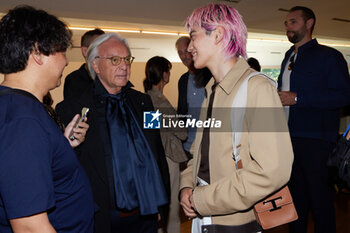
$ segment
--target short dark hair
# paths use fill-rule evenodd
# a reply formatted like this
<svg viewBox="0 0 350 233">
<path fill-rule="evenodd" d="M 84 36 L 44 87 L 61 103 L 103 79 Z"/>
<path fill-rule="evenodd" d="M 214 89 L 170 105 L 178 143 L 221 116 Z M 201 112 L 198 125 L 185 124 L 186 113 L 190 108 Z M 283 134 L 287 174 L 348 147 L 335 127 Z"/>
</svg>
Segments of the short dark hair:
<svg viewBox="0 0 350 233">
<path fill-rule="evenodd" d="M 248 58 L 247 62 L 251 68 L 255 69 L 255 70 L 260 72 L 261 71 L 261 67 L 258 60 L 253 57 L 249 57 L 251 58 Z"/>
<path fill-rule="evenodd" d="M 168 72 L 172 67 L 172 65 L 170 61 L 163 57 L 157 56 L 153 57 L 147 61 L 145 71 L 146 78 L 143 82 L 145 91 L 146 92 L 151 89 L 152 89 L 152 85 L 157 85 L 163 78 L 163 74 L 164 72 Z"/>
<path fill-rule="evenodd" d="M 289 10 L 290 14 L 292 12 L 298 11 L 298 10 L 302 11 L 302 15 L 304 19 L 305 22 L 310 19 L 312 19 L 314 20 L 314 24 L 312 26 L 311 31 L 311 35 L 314 29 L 314 27 L 316 23 L 316 18 L 314 13 L 310 8 L 302 6 L 295 6 L 293 7 Z"/>
<path fill-rule="evenodd" d="M 98 28 L 94 28 L 96 29 L 85 32 L 81 38 L 81 47 L 89 47 L 90 43 L 91 45 L 92 39 L 95 35 L 101 35 L 105 33 L 104 31 Z"/>
<path fill-rule="evenodd" d="M 18 6 L 11 10 L 1 19 L 0 24 L 0 73 L 6 74 L 18 72 L 23 70 L 26 68 L 28 59 L 30 54 L 33 50 L 44 55 L 48 56 L 57 52 L 64 52 L 72 43 L 71 39 L 72 35 L 66 24 L 59 20 L 54 16 L 42 10 L 38 10 L 30 6 Z"/>
</svg>

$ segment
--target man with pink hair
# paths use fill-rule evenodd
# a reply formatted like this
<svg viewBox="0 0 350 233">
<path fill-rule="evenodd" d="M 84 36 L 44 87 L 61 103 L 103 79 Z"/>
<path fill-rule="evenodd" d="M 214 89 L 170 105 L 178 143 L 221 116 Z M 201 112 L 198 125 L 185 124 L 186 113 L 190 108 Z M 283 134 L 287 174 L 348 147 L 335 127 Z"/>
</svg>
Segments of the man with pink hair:
<svg viewBox="0 0 350 233">
<path fill-rule="evenodd" d="M 222 129 L 215 129 L 207 127 L 198 132 L 191 149 L 194 158 L 189 161 L 187 169 L 181 174 L 180 191 L 180 201 L 186 215 L 190 218 L 194 218 L 192 224 L 192 232 L 238 232 L 253 233 L 261 230 L 256 221 L 252 207 L 256 203 L 280 188 L 288 182 L 290 176 L 293 159 L 293 154 L 288 130 L 280 100 L 275 87 L 264 77 L 256 75 L 249 79 L 247 90 L 247 101 L 241 101 L 241 106 L 247 106 L 243 120 L 242 130 L 236 130 L 233 124 L 231 128 L 232 115 L 243 109 L 236 108 L 232 109 L 234 99 L 242 83 L 253 71 L 245 60 L 246 53 L 247 29 L 239 13 L 233 7 L 223 4 L 210 4 L 204 7 L 196 9 L 187 19 L 186 25 L 190 33 L 191 41 L 187 50 L 192 53 L 195 68 L 200 69 L 206 67 L 211 71 L 213 77 L 206 86 L 206 97 L 203 102 L 200 120 L 204 121 L 213 119 L 222 121 Z M 233 155 L 232 131 L 241 133 L 239 157 Z M 258 110 L 264 114 L 257 114 Z"/>
</svg>

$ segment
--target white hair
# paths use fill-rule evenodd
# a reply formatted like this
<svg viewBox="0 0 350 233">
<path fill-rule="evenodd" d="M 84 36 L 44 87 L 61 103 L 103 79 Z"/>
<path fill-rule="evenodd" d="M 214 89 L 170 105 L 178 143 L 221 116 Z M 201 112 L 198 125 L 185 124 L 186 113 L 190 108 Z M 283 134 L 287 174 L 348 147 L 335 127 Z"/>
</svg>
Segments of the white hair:
<svg viewBox="0 0 350 233">
<path fill-rule="evenodd" d="M 117 33 L 105 33 L 107 34 L 103 34 L 97 37 L 90 45 L 87 52 L 87 59 L 88 69 L 93 80 L 95 79 L 96 75 L 95 71 L 93 68 L 92 63 L 94 60 L 98 55 L 98 49 L 100 45 L 111 39 L 116 39 L 122 42 L 127 48 L 130 54 L 131 54 L 131 52 L 128 44 L 125 38 L 121 37 L 121 35 Z"/>
</svg>

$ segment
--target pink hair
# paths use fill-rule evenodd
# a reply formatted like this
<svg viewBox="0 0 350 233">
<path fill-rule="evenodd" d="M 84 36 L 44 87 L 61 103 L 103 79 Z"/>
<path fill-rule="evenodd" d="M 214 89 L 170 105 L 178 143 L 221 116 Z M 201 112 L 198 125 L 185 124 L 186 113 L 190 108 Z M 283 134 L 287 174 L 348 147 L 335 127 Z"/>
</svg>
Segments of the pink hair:
<svg viewBox="0 0 350 233">
<path fill-rule="evenodd" d="M 236 9 L 232 7 L 225 4 L 214 4 L 212 3 L 200 8 L 195 9 L 189 17 L 188 15 L 186 22 L 186 26 L 189 32 L 190 32 L 195 24 L 202 28 L 206 30 L 207 34 L 209 34 L 216 29 L 217 26 L 222 26 L 225 30 L 223 38 L 224 49 L 226 59 L 236 56 L 237 57 L 241 56 L 247 58 L 246 50 L 247 34 L 247 30 L 241 16 Z"/>
</svg>

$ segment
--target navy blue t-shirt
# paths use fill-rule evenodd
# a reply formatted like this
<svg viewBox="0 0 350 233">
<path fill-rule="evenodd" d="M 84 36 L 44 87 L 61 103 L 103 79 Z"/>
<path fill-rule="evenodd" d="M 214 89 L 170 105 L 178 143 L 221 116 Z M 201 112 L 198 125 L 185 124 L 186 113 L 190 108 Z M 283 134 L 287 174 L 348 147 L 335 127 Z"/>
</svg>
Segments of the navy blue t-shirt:
<svg viewBox="0 0 350 233">
<path fill-rule="evenodd" d="M 9 220 L 32 215 L 47 211 L 50 222 L 57 232 L 74 233 L 88 233 L 93 231 L 93 224 L 94 206 L 92 194 L 88 179 L 77 159 L 73 149 L 56 124 L 50 117 L 41 103 L 29 93 L 21 91 L 23 93 L 12 93 L 0 94 L 0 233 L 12 233 Z M 0 86 L 0 92 L 9 88 Z"/>
</svg>

